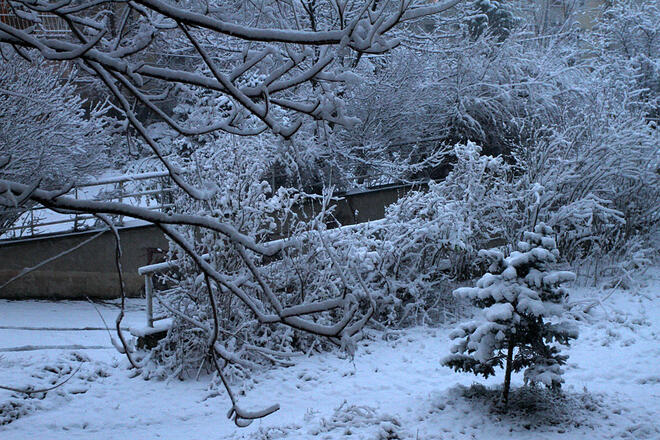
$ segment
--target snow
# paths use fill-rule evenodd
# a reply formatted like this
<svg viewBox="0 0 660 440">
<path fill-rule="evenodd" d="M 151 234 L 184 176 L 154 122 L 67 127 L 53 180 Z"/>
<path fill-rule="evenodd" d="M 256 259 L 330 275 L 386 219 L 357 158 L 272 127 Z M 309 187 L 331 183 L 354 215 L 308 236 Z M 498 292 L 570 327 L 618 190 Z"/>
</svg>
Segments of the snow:
<svg viewBox="0 0 660 440">
<path fill-rule="evenodd" d="M 436 328 L 420 327 L 399 331 L 368 330 L 352 360 L 330 352 L 295 358 L 295 365 L 258 373 L 245 382 L 233 385 L 243 407 L 255 411 L 278 402 L 282 409 L 242 430 L 225 418 L 230 402 L 222 390 L 210 387 L 208 378 L 151 382 L 133 377 L 125 358 L 113 349 L 105 330 L 70 330 L 76 328 L 104 328 L 95 308 L 87 302 L 0 301 L 0 349 L 20 347 L 83 346 L 77 349 L 57 348 L 22 351 L 0 351 L 0 384 L 14 387 L 51 385 L 68 377 L 80 366 L 80 370 L 63 386 L 46 394 L 28 398 L 0 389 L 0 437 L 4 440 L 43 439 L 234 439 L 238 440 L 293 439 L 474 439 L 660 439 L 660 385 L 660 268 L 653 268 L 640 282 L 643 287 L 637 292 L 618 290 L 587 314 L 577 314 L 580 336 L 565 352 L 570 356 L 564 368 L 566 400 L 536 405 L 538 413 L 519 414 L 532 397 L 513 391 L 509 414 L 498 413 L 484 396 L 493 396 L 504 377 L 501 370 L 487 380 L 441 367 L 441 359 L 450 353 L 452 324 Z M 125 326 L 143 326 L 145 317 L 141 300 L 129 300 Z M 573 289 L 570 300 L 574 303 L 604 294 L 592 288 Z M 99 311 L 112 326 L 117 309 L 117 302 L 95 304 Z M 513 374 L 514 390 L 522 384 L 523 375 Z M 476 382 L 489 387 L 472 386 Z"/>
<path fill-rule="evenodd" d="M 519 289 L 521 290 L 518 299 L 518 303 L 516 308 L 518 312 L 538 316 L 543 316 L 549 314 L 547 309 L 550 304 L 546 304 L 541 301 L 537 292 L 533 290 L 520 286 Z"/>
<path fill-rule="evenodd" d="M 485 310 L 486 317 L 488 320 L 493 322 L 498 321 L 506 321 L 511 319 L 514 309 L 512 304 L 508 303 L 496 303 L 491 306 Z"/>
<path fill-rule="evenodd" d="M 170 317 L 164 320 L 154 324 L 152 328 L 146 325 L 142 326 L 135 327 L 131 327 L 130 330 L 131 335 L 138 337 L 142 337 L 155 334 L 160 332 L 164 332 L 170 329 L 172 325 L 172 321 Z"/>
<path fill-rule="evenodd" d="M 574 273 L 567 271 L 555 271 L 548 274 L 543 277 L 543 283 L 546 285 L 555 285 L 560 284 L 567 281 L 574 281 L 576 277 Z"/>
</svg>

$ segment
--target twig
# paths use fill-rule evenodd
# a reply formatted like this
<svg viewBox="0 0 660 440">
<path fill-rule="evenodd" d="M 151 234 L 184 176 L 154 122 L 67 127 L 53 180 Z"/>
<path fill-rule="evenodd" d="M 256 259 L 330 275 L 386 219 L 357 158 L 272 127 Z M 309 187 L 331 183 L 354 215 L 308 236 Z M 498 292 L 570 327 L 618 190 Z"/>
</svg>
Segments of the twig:
<svg viewBox="0 0 660 440">
<path fill-rule="evenodd" d="M 214 351 L 211 352 L 215 367 L 222 382 L 232 403 L 232 407 L 228 413 L 228 418 L 231 418 L 238 427 L 245 427 L 251 424 L 254 419 L 263 418 L 275 412 L 280 409 L 279 404 L 275 404 L 260 411 L 252 412 L 241 409 L 238 405 L 238 403 L 220 366 Z"/>
<path fill-rule="evenodd" d="M 29 388 L 17 388 L 1 385 L 0 384 L 0 389 L 8 390 L 9 391 L 16 392 L 29 395 L 33 394 L 42 393 L 46 393 L 62 386 L 68 382 L 74 375 L 78 373 L 82 366 L 82 363 L 80 363 L 77 369 L 70 374 L 65 380 L 53 386 L 47 388 L 41 389 L 33 390 Z"/>
<path fill-rule="evenodd" d="M 129 347 L 124 338 L 121 328 L 121 322 L 125 313 L 125 286 L 123 278 L 123 273 L 121 263 L 121 246 L 119 234 L 115 226 L 107 216 L 100 214 L 93 214 L 98 218 L 108 225 L 113 233 L 115 240 L 115 260 L 118 276 L 119 285 L 121 296 L 121 309 L 116 319 L 116 331 L 128 360 L 132 367 L 139 370 L 140 366 L 135 362 L 130 353 Z"/>
<path fill-rule="evenodd" d="M 36 265 L 29 268 L 25 268 L 17 275 L 13 277 L 1 285 L 0 284 L 0 289 L 5 287 L 12 282 L 26 275 L 51 262 L 76 250 L 97 238 L 103 234 L 108 229 L 104 229 L 86 240 L 54 256 L 48 258 L 44 260 Z"/>
<path fill-rule="evenodd" d="M 90 302 L 99 316 L 103 323 L 110 339 L 112 342 L 112 336 L 110 332 L 109 327 L 107 323 L 102 315 L 96 306 L 87 295 L 86 298 L 89 303 Z"/>
</svg>

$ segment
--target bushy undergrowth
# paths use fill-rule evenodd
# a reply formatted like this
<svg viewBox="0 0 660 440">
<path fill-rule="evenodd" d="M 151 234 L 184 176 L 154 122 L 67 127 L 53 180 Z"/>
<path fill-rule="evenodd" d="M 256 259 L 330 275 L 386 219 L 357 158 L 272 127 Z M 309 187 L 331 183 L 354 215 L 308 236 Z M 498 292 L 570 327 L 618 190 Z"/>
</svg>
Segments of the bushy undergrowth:
<svg viewBox="0 0 660 440">
<path fill-rule="evenodd" d="M 151 355 L 158 366 L 149 370 L 151 376 L 190 375 L 212 367 L 208 357 L 208 329 L 213 328 L 213 311 L 207 291 L 210 285 L 217 307 L 220 331 L 218 340 L 233 360 L 228 367 L 238 377 L 264 363 L 286 363 L 290 354 L 311 349 L 314 344 L 325 344 L 292 328 L 276 325 L 263 325 L 258 322 L 244 302 L 226 288 L 213 281 L 207 283 L 193 259 L 173 242 L 167 259 L 178 262 L 175 270 L 162 276 L 158 282 L 166 289 L 157 296 L 158 303 L 173 319 L 173 324 L 166 338 L 160 342 Z M 247 151 L 234 150 L 219 156 L 211 147 L 197 149 L 197 155 L 189 159 L 201 182 L 211 182 L 221 174 L 225 179 L 218 181 L 215 196 L 205 201 L 193 201 L 181 194 L 175 196 L 175 209 L 184 212 L 208 212 L 259 242 L 298 235 L 313 227 L 313 221 L 303 221 L 293 207 L 302 203 L 302 195 L 296 191 L 281 189 L 273 194 L 268 184 L 260 178 L 268 165 L 267 158 L 250 162 L 242 160 Z M 287 284 L 286 278 L 295 273 L 296 268 L 306 267 L 301 261 L 301 246 L 294 246 L 281 253 L 275 261 L 267 261 L 262 257 L 234 245 L 229 238 L 212 232 L 202 232 L 192 227 L 179 227 L 178 232 L 190 243 L 195 243 L 195 252 L 199 255 L 208 255 L 208 264 L 230 283 L 259 298 L 264 294 L 241 253 L 244 252 L 278 293 L 283 304 L 295 303 L 297 296 L 324 297 L 323 293 L 310 284 L 308 293 Z M 277 269 L 282 263 L 287 265 L 285 270 Z"/>
<path fill-rule="evenodd" d="M 584 266 L 584 258 L 598 258 L 593 250 L 580 248 L 580 239 L 587 231 L 592 242 L 611 243 L 613 231 L 630 226 L 623 214 L 613 213 L 614 220 L 607 224 L 597 213 L 605 201 L 596 202 L 591 194 L 580 201 L 582 209 L 572 206 L 552 210 L 557 200 L 547 195 L 550 191 L 537 183 L 528 184 L 516 174 L 516 167 L 497 157 L 483 155 L 476 144 L 454 146 L 456 163 L 444 181 L 429 183 L 425 190 L 413 191 L 388 208 L 384 219 L 373 223 L 327 231 L 323 223 L 326 216 L 303 215 L 296 205 L 303 202 L 305 196 L 295 191 L 281 189 L 273 195 L 268 185 L 259 178 L 261 169 L 227 155 L 224 161 L 202 161 L 201 175 L 223 174 L 226 178 L 216 198 L 185 210 L 207 209 L 262 242 L 277 236 L 296 237 L 297 245 L 289 247 L 273 258 L 255 260 L 264 276 L 286 306 L 340 297 L 354 291 L 369 291 L 374 305 L 373 324 L 389 327 L 439 323 L 442 319 L 452 318 L 461 306 L 450 295 L 459 284 L 483 273 L 485 263 L 478 255 L 479 249 L 515 243 L 526 225 L 545 219 L 555 220 L 558 244 L 569 250 L 565 263 Z M 175 287 L 158 297 L 175 320 L 167 338 L 154 351 L 153 356 L 163 368 L 158 374 L 193 374 L 206 364 L 207 344 L 202 327 L 211 327 L 212 313 L 204 277 L 198 273 L 194 262 L 174 245 L 169 258 L 178 261 L 177 271 L 162 281 Z M 259 324 L 246 306 L 226 289 L 211 283 L 218 306 L 222 344 L 237 357 L 230 367 L 238 376 L 261 365 L 275 363 L 287 364 L 293 354 L 331 346 L 327 341 L 284 326 Z M 214 268 L 258 297 L 263 294 L 238 251 L 229 241 L 215 234 L 200 235 L 195 229 L 189 228 L 179 231 L 198 244 L 197 253 L 210 255 L 209 261 Z M 625 249 L 600 248 L 613 261 L 627 251 L 630 258 L 618 266 L 601 266 L 599 274 L 605 270 L 622 277 L 636 266 L 648 264 L 650 255 L 642 238 L 650 230 L 641 224 L 637 235 L 620 242 L 629 244 Z M 325 311 L 316 317 L 318 323 L 329 324 L 337 315 Z"/>
<path fill-rule="evenodd" d="M 374 304 L 373 323 L 389 327 L 434 323 L 455 313 L 459 306 L 450 295 L 456 286 L 485 272 L 478 250 L 498 246 L 512 249 L 525 231 L 542 222 L 553 228 L 564 265 L 574 268 L 580 280 L 589 282 L 608 277 L 623 287 L 633 282 L 629 272 L 645 267 L 657 253 L 660 212 L 660 167 L 656 77 L 659 48 L 655 8 L 643 2 L 643 7 L 614 6 L 590 32 L 568 25 L 558 35 L 540 35 L 522 20 L 507 20 L 505 32 L 483 23 L 478 32 L 462 34 L 468 24 L 457 24 L 458 34 L 405 46 L 409 52 L 392 54 L 407 62 L 363 61 L 356 89 L 346 89 L 346 108 L 364 121 L 346 132 L 339 129 L 303 138 L 313 150 L 302 162 L 320 160 L 332 168 L 356 174 L 372 172 L 399 178 L 416 178 L 425 174 L 441 178 L 407 195 L 389 207 L 383 220 L 360 226 L 327 232 L 324 225 L 331 213 L 304 215 L 294 209 L 306 196 L 296 191 L 272 188 L 263 181 L 275 164 L 285 162 L 295 169 L 297 161 L 271 145 L 207 137 L 192 149 L 173 141 L 185 167 L 194 169 L 200 184 L 210 182 L 220 188 L 212 200 L 200 202 L 173 200 L 178 212 L 210 212 L 261 243 L 276 237 L 298 237 L 298 243 L 270 259 L 252 257 L 285 306 L 334 298 L 360 291 L 368 292 Z M 205 363 L 205 345 L 199 323 L 208 326 L 211 318 L 206 281 L 189 258 L 174 245 L 168 259 L 179 261 L 178 271 L 163 282 L 175 288 L 160 298 L 174 316 L 174 327 L 153 354 L 169 374 L 196 371 Z M 220 313 L 222 344 L 238 356 L 230 367 L 239 372 L 270 362 L 287 363 L 289 354 L 329 346 L 327 341 L 282 326 L 258 325 L 248 308 L 223 288 L 211 283 Z M 211 266 L 258 297 L 263 293 L 236 249 L 227 239 L 190 228 L 181 230 L 200 254 L 209 253 Z M 335 314 L 326 311 L 315 316 L 319 323 L 330 323 Z M 626 34 L 618 31 L 632 25 L 634 30 Z M 186 111 L 197 112 L 197 103 Z"/>
</svg>

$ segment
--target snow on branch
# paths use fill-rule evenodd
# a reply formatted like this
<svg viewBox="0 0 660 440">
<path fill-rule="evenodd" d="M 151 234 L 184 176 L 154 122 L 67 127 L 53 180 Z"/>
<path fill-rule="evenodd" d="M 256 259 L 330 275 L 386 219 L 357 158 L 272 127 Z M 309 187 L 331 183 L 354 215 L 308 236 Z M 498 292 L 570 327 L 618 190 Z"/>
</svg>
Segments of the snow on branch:
<svg viewBox="0 0 660 440">
<path fill-rule="evenodd" d="M 176 282 L 175 301 L 159 298 L 178 323 L 169 333 L 193 328 L 202 362 L 212 366 L 233 403 L 228 415 L 239 427 L 278 410 L 278 404 L 253 412 L 241 409 L 226 379 L 231 369 L 256 364 L 247 352 L 272 360 L 289 354 L 280 348 L 292 345 L 294 331 L 314 340 L 310 349 L 320 340 L 351 350 L 355 345 L 352 339 L 374 314 L 374 303 L 360 274 L 336 256 L 330 244 L 312 240 L 316 249 L 308 250 L 294 240 L 264 243 L 265 232 L 290 223 L 314 236 L 327 219 L 313 219 L 307 224 L 293 216 L 286 194 L 268 194 L 259 178 L 263 169 L 242 166 L 262 160 L 263 151 L 252 152 L 247 141 L 236 147 L 237 166 L 214 170 L 212 159 L 225 152 L 209 151 L 209 136 L 233 136 L 245 139 L 269 132 L 271 139 L 296 157 L 301 127 L 311 126 L 316 132 L 357 123 L 344 112 L 343 88 L 363 54 L 383 54 L 400 43 L 395 28 L 402 22 L 442 12 L 459 4 L 459 0 L 430 5 L 423 1 L 376 2 L 372 1 L 278 2 L 267 0 L 244 2 L 175 3 L 162 0 L 107 1 L 93 0 L 73 4 L 69 1 L 16 0 L 9 3 L 27 25 L 15 27 L 0 21 L 0 51 L 9 48 L 25 58 L 71 63 L 109 91 L 111 105 L 125 116 L 122 127 L 135 133 L 177 186 L 176 209 L 166 213 L 116 202 L 73 199 L 33 181 L 27 182 L 0 177 L 0 205 L 7 207 L 34 201 L 52 210 L 93 214 L 113 228 L 107 214 L 144 220 L 158 226 L 170 240 L 172 257 L 184 257 L 184 277 Z M 208 158 L 210 172 L 187 173 L 168 150 L 169 146 L 149 130 L 155 120 L 175 131 L 176 142 L 184 142 L 194 151 L 192 157 Z M 285 259 L 274 266 L 295 262 L 305 265 L 333 262 L 310 287 L 302 278 L 295 295 L 277 269 L 268 265 L 278 258 Z M 63 26 L 59 35 L 44 33 L 38 22 L 44 14 L 57 19 Z M 132 357 L 120 327 L 123 311 L 115 321 L 121 346 L 134 368 L 145 369 L 145 364 Z M 124 297 L 119 238 L 115 230 L 117 268 L 120 294 Z M 194 103 L 188 113 L 171 107 L 172 100 L 183 106 L 189 98 Z M 256 338 L 284 338 L 281 344 L 266 344 Z M 280 218 L 273 215 L 277 208 L 286 212 Z M 240 190 L 236 191 L 226 182 L 235 183 Z"/>
</svg>

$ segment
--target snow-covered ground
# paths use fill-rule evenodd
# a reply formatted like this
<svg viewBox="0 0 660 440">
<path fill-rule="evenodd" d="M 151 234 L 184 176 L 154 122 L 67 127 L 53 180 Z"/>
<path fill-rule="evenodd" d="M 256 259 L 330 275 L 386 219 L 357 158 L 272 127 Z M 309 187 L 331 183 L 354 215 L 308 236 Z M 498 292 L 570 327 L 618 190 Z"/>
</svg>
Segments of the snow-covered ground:
<svg viewBox="0 0 660 440">
<path fill-rule="evenodd" d="M 208 379 L 184 381 L 148 381 L 132 377 L 126 360 L 113 349 L 105 330 L 53 330 L 104 327 L 95 309 L 85 302 L 0 302 L 0 385 L 42 387 L 64 379 L 77 369 L 81 368 L 66 384 L 44 396 L 29 398 L 0 389 L 0 439 L 293 439 L 618 439 L 660 439 L 660 267 L 645 274 L 638 293 L 619 289 L 580 320 L 581 335 L 571 346 L 565 375 L 567 398 L 547 403 L 529 394 L 514 393 L 509 414 L 493 411 L 484 396 L 493 392 L 472 384 L 479 383 L 495 388 L 502 380 L 502 373 L 486 381 L 468 374 L 457 374 L 442 366 L 440 361 L 448 352 L 450 327 L 416 328 L 388 333 L 369 331 L 353 360 L 330 353 L 299 358 L 293 367 L 279 368 L 256 375 L 250 382 L 235 385 L 244 407 L 259 408 L 278 402 L 282 410 L 241 430 L 224 417 L 230 405 L 224 393 L 209 389 Z M 141 301 L 130 301 L 126 326 L 144 324 Z M 96 304 L 110 326 L 118 309 L 116 303 Z M 605 293 L 583 288 L 574 290 L 572 301 Z M 515 376 L 514 386 L 521 385 L 521 376 Z"/>
</svg>

